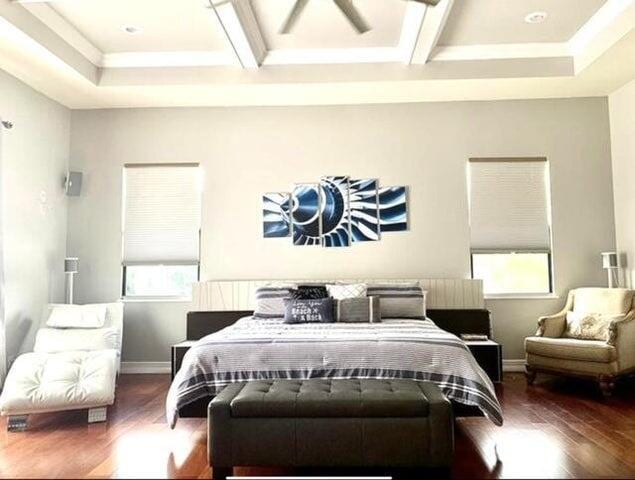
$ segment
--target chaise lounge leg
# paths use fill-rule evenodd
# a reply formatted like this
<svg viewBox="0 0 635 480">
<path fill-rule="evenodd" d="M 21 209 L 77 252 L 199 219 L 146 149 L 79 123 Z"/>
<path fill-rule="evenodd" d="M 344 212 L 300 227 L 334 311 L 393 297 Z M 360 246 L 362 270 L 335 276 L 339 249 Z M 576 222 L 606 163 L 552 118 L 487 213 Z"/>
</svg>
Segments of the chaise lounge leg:
<svg viewBox="0 0 635 480">
<path fill-rule="evenodd" d="M 216 480 L 226 480 L 228 476 L 229 477 L 233 475 L 233 468 L 229 467 L 213 467 L 212 469 L 213 479 Z"/>
<path fill-rule="evenodd" d="M 107 419 L 107 407 L 100 407 L 96 408 L 92 408 L 88 410 L 88 423 L 94 423 L 105 422 Z"/>
<path fill-rule="evenodd" d="M 600 389 L 602 393 L 605 398 L 611 397 L 615 386 L 615 377 L 608 375 L 600 375 L 598 379 Z"/>
<path fill-rule="evenodd" d="M 27 429 L 27 425 L 28 415 L 12 415 L 8 417 L 7 427 L 7 431 L 12 432 L 22 432 Z"/>
<path fill-rule="evenodd" d="M 537 372 L 533 369 L 527 365 L 525 367 L 525 373 L 526 381 L 528 385 L 533 385 L 537 375 Z"/>
</svg>

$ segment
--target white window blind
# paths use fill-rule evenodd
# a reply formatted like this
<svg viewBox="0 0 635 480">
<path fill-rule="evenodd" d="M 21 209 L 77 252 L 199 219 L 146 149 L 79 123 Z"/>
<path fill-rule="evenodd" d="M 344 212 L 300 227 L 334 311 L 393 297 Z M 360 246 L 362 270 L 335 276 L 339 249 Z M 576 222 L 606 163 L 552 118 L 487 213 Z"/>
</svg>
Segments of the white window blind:
<svg viewBox="0 0 635 480">
<path fill-rule="evenodd" d="M 201 196 L 198 165 L 187 164 L 181 165 L 138 165 L 126 166 L 124 170 L 124 189 L 123 258 L 124 266 L 143 263 L 197 264 L 199 260 L 199 234 L 201 219 Z"/>
<path fill-rule="evenodd" d="M 470 191 L 470 214 L 471 246 L 472 250 L 525 250 L 550 251 L 550 231 L 548 183 L 548 165 L 546 159 L 500 159 L 471 159 L 469 165 Z"/>
</svg>

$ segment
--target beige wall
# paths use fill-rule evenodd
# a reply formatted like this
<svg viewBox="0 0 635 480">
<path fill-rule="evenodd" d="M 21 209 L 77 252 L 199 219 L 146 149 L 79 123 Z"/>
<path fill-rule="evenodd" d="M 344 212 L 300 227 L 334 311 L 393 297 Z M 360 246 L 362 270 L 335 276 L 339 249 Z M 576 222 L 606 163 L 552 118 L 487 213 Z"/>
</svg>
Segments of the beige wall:
<svg viewBox="0 0 635 480">
<path fill-rule="evenodd" d="M 39 325 L 43 307 L 46 303 L 63 301 L 64 291 L 63 261 L 66 248 L 67 202 L 61 185 L 68 165 L 70 132 L 70 110 L 40 94 L 16 79 L 0 71 L 0 116 L 15 123 L 14 129 L 4 131 L 0 154 L 2 174 L 1 192 L 2 196 L 2 225 L 4 268 L 4 327 L 6 338 L 6 360 L 10 364 L 18 354 L 32 348 L 35 331 Z"/>
<path fill-rule="evenodd" d="M 587 99 L 318 107 L 133 109 L 119 110 L 73 111 L 71 134 L 71 165 L 85 173 L 84 192 L 69 207 L 68 254 L 80 256 L 81 270 L 77 280 L 77 299 L 82 302 L 118 299 L 120 288 L 121 165 L 130 162 L 201 162 L 205 176 L 202 237 L 202 277 L 220 279 L 306 277 L 466 277 L 470 275 L 466 161 L 471 156 L 545 156 L 550 160 L 553 196 L 554 265 L 557 294 L 563 295 L 571 287 L 606 283 L 598 252 L 614 247 L 613 205 L 607 99 Z M 270 191 L 288 191 L 293 182 L 315 181 L 324 174 L 346 174 L 356 177 L 378 177 L 383 185 L 404 184 L 410 186 L 410 231 L 385 235 L 380 242 L 371 242 L 345 249 L 294 248 L 288 239 L 262 239 L 261 194 Z M 127 304 L 123 358 L 129 361 L 159 361 L 169 359 L 169 344 L 183 339 L 186 304 Z M 500 300 L 487 302 L 493 313 L 495 337 L 505 345 L 505 358 L 521 358 L 523 337 L 533 332 L 537 316 L 560 308 L 564 298 L 543 300 Z"/>
<path fill-rule="evenodd" d="M 635 143 L 635 79 L 609 96 L 610 127 L 611 135 L 612 164 L 613 168 L 616 235 L 617 248 L 620 253 L 625 267 L 622 278 L 626 286 L 633 288 L 635 284 Z"/>
</svg>

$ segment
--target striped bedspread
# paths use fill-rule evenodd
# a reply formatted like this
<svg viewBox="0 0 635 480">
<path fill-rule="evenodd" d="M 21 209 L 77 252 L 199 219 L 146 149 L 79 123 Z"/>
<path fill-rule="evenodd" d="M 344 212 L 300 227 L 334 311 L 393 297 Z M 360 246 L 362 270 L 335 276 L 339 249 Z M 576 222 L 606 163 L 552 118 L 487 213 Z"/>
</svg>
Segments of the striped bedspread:
<svg viewBox="0 0 635 480">
<path fill-rule="evenodd" d="M 279 378 L 297 379 L 320 378 L 396 378 L 434 382 L 448 398 L 460 403 L 478 407 L 496 426 L 503 423 L 502 412 L 491 381 L 477 363 L 467 347 L 459 338 L 439 328 L 430 320 L 385 320 L 380 323 L 330 323 L 284 324 L 281 319 L 260 319 L 245 317 L 229 327 L 201 339 L 186 353 L 182 366 L 171 385 L 166 402 L 166 416 L 171 428 L 175 426 L 179 408 L 201 398 L 217 394 L 228 384 L 235 382 Z"/>
</svg>

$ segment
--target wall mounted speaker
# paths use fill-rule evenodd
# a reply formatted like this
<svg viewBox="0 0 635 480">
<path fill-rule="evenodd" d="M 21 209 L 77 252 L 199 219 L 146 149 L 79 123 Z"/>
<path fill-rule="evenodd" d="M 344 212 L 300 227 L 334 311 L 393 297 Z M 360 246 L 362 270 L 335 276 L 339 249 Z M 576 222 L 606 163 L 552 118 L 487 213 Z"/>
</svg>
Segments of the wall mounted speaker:
<svg viewBox="0 0 635 480">
<path fill-rule="evenodd" d="M 65 191 L 67 196 L 79 196 L 81 192 L 82 180 L 82 172 L 69 171 L 66 178 L 65 185 Z"/>
</svg>

